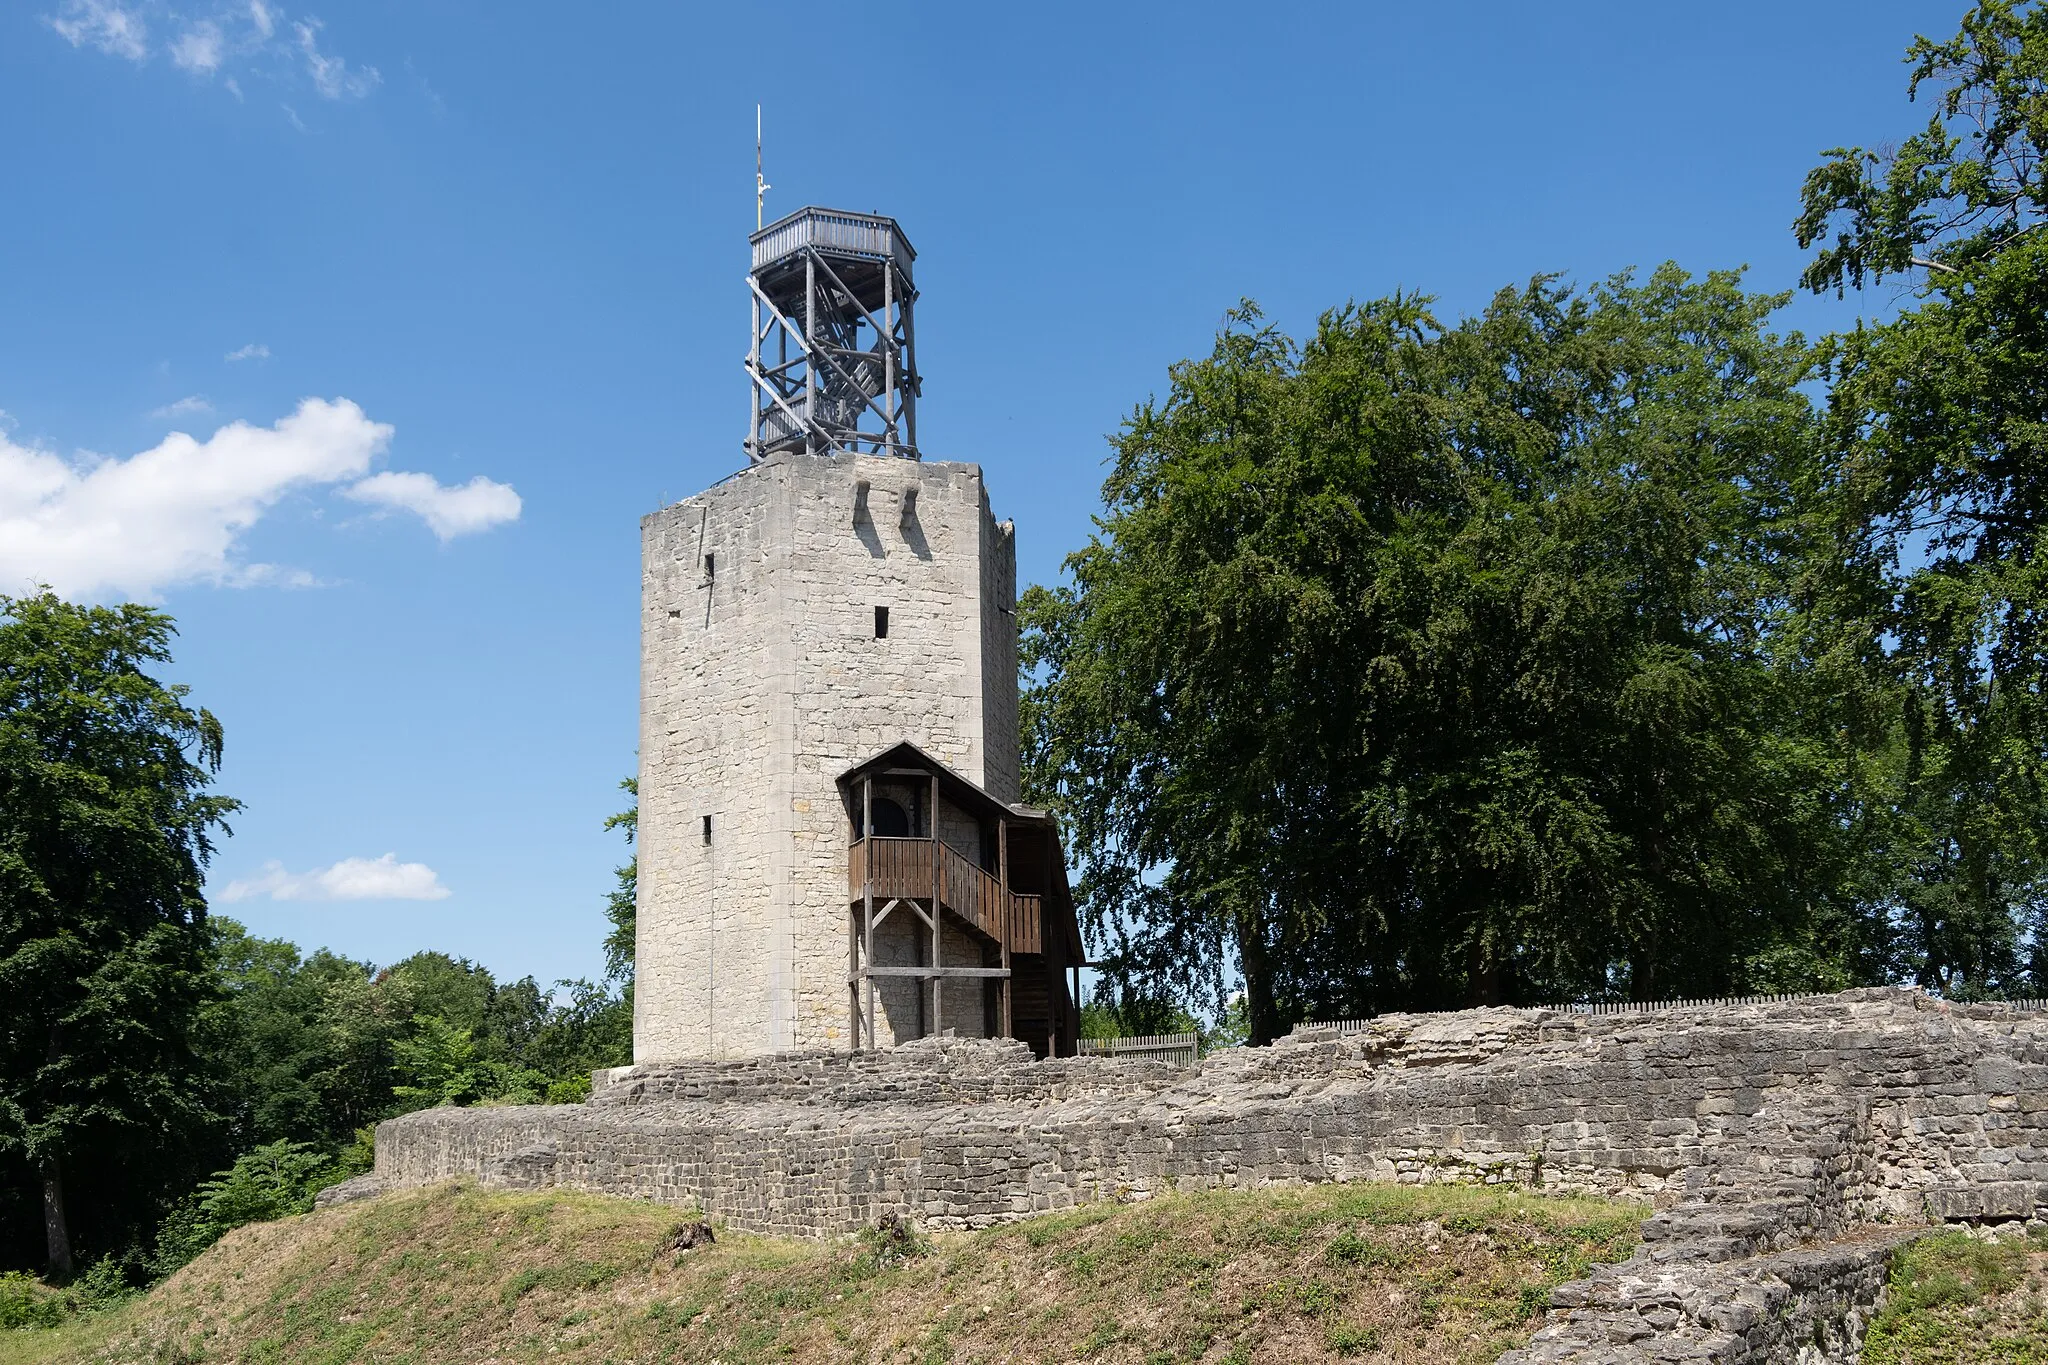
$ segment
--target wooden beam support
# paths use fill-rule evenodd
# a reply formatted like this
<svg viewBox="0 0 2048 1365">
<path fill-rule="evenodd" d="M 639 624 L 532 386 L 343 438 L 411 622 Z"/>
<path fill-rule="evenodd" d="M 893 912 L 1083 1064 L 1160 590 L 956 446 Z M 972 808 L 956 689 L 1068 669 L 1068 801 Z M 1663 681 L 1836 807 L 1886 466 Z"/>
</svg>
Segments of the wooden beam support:
<svg viewBox="0 0 2048 1365">
<path fill-rule="evenodd" d="M 1002 1037 L 1014 1037 L 1010 945 L 1015 909 L 1008 882 L 1008 824 L 1006 819 L 998 819 L 998 847 L 999 877 L 1003 898 L 997 922 L 1000 953 L 1000 964 L 1004 975 L 1001 981 L 999 1030 Z"/>
<path fill-rule="evenodd" d="M 893 911 L 899 908 L 905 908 L 928 926 L 931 922 L 923 907 L 913 898 L 894 898 L 887 901 L 880 912 L 874 919 L 874 925 L 878 930 Z"/>
<path fill-rule="evenodd" d="M 869 967 L 865 974 L 870 977 L 890 977 L 999 979 L 1009 976 L 1009 970 L 1005 968 L 908 966 L 904 967 Z"/>
<path fill-rule="evenodd" d="M 878 1044 L 878 1020 L 873 976 L 874 956 L 874 897 L 873 890 L 874 854 L 872 778 L 863 780 L 862 803 L 865 859 L 864 884 L 865 927 L 861 966 L 864 986 L 867 1047 L 872 1051 Z"/>
</svg>

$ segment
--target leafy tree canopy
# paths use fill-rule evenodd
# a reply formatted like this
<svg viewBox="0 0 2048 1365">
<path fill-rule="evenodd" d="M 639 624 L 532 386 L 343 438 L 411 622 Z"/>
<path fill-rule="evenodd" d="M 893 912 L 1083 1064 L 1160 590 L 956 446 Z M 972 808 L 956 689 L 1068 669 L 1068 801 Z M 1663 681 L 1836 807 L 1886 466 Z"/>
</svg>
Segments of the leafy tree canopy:
<svg viewBox="0 0 2048 1365">
<path fill-rule="evenodd" d="M 1843 639 L 1864 642 L 1872 674 L 1893 686 L 1897 741 L 1886 763 L 1897 794 L 1891 832 L 1895 875 L 1886 896 L 1894 910 L 1900 958 L 1910 976 L 1956 995 L 2015 988 L 2039 951 L 2044 888 L 2041 760 L 2048 706 L 2048 558 L 2042 554 L 2048 504 L 2048 57 L 2048 6 L 1991 0 L 1970 10 L 1954 38 L 1911 44 L 1909 97 L 1933 96 L 1927 125 L 1886 153 L 1839 147 L 1807 179 L 1796 234 L 1814 253 L 1802 281 L 1813 290 L 1860 288 L 1894 275 L 1912 283 L 1911 298 L 1894 319 L 1826 339 L 1819 358 L 1828 389 L 1825 435 L 1833 540 L 1815 573 L 1816 602 Z"/>
<path fill-rule="evenodd" d="M 1834 801 L 1836 758 L 1812 737 L 1816 704 L 1776 646 L 1810 531 L 1800 509 L 1813 427 L 1805 347 L 1764 327 L 1781 298 L 1746 294 L 1732 273 L 1695 279 L 1671 266 L 1580 292 L 1541 278 L 1452 327 L 1411 295 L 1331 311 L 1299 345 L 1240 308 L 1208 357 L 1173 366 L 1168 396 L 1138 408 L 1116 439 L 1099 534 L 1067 563 L 1073 587 L 1025 595 L 1026 738 L 1033 795 L 1065 813 L 1092 926 L 1135 993 L 1214 998 L 1228 967 L 1242 973 L 1254 1041 L 1300 1017 L 1621 991 L 1707 993 L 1747 985 L 1753 955 L 1821 936 L 1851 815 Z M 1838 977 L 1844 942 L 1775 967 L 1814 982 Z"/>
<path fill-rule="evenodd" d="M 102 1243 L 123 1236 L 122 1188 L 176 1178 L 179 1162 L 142 1156 L 178 1147 L 215 1121 L 203 1103 L 194 1037 L 217 988 L 207 955 L 202 871 L 234 802 L 209 790 L 223 749 L 220 723 L 150 671 L 169 662 L 170 618 L 148 607 L 80 607 L 46 593 L 0 600 L 0 995 L 9 1003 L 0 1021 L 0 1151 L 39 1173 L 49 1263 L 62 1272 L 70 1269 L 72 1215 L 83 1211 L 87 1236 Z M 65 1171 L 84 1167 L 101 1174 L 67 1189 Z"/>
</svg>

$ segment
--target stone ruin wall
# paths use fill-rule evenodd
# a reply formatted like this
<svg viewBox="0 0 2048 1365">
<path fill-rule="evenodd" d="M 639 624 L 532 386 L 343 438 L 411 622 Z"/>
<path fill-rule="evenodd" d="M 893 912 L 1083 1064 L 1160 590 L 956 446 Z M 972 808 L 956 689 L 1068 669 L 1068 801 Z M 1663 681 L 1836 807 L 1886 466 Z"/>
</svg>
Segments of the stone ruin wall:
<svg viewBox="0 0 2048 1365">
<path fill-rule="evenodd" d="M 427 1110 L 379 1126 L 373 1189 L 466 1176 L 503 1188 L 570 1187 L 696 1206 L 742 1230 L 789 1235 L 841 1234 L 895 1211 L 934 1228 L 975 1228 L 1091 1201 L 1142 1198 L 1162 1191 L 1336 1180 L 1473 1181 L 1641 1198 L 1655 1206 L 1638 1256 L 1558 1292 L 1551 1323 L 1516 1360 L 1765 1359 L 1850 1359 L 1881 1293 L 1891 1248 L 1932 1221 L 2024 1222 L 2048 1211 L 2048 1016 L 1934 1002 L 1915 992 L 1882 989 L 1772 1004 L 1604 1016 L 1504 1009 L 1382 1018 L 1352 1037 L 1306 1032 L 1269 1048 L 1218 1052 L 1191 1069 L 1090 1057 L 1033 1063 L 1022 1044 L 939 1038 L 867 1055 L 814 1054 L 619 1069 L 584 1106 Z"/>
</svg>

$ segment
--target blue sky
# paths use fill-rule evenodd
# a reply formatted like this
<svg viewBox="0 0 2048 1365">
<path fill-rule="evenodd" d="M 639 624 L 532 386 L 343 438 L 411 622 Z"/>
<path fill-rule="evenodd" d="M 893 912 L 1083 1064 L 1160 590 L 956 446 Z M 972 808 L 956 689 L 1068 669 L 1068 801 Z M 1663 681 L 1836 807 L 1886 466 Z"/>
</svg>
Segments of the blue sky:
<svg viewBox="0 0 2048 1365">
<path fill-rule="evenodd" d="M 1800 179 L 1825 147 L 1902 137 L 1926 117 L 1904 104 L 1902 52 L 1913 33 L 1951 34 L 1960 3 L 1297 5 L 534 5 L 495 0 L 19 0 L 0 13 L 0 571 L 12 591 L 40 578 L 81 597 L 146 596 L 179 618 L 178 675 L 227 727 L 223 789 L 248 803 L 214 868 L 218 906 L 261 931 L 383 962 L 431 946 L 545 980 L 600 972 L 601 901 L 624 846 L 600 827 L 635 759 L 639 516 L 739 466 L 755 101 L 765 105 L 771 217 L 809 202 L 895 215 L 919 250 L 920 437 L 928 457 L 979 461 L 1019 535 L 1022 577 L 1045 582 L 1088 533 L 1108 432 L 1247 295 L 1290 331 L 1344 300 L 1422 289 L 1453 316 L 1541 270 L 1588 281 L 1627 266 L 1750 267 L 1756 288 L 1791 288 L 1800 260 L 1789 230 Z M 1851 320 L 1859 302 L 1798 299 L 1785 321 L 1813 332 Z"/>
</svg>

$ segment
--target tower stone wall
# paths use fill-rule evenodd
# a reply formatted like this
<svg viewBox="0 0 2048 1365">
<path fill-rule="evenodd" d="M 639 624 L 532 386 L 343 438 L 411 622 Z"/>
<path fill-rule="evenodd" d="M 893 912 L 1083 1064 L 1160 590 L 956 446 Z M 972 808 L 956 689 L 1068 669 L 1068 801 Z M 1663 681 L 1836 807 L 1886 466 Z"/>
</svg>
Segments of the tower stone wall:
<svg viewBox="0 0 2048 1365">
<path fill-rule="evenodd" d="M 901 740 L 914 743 L 1007 803 L 1018 799 L 1014 529 L 993 517 L 979 466 L 878 456 L 779 454 L 644 519 L 638 929 L 635 1007 L 636 1062 L 850 1047 L 848 852 L 854 824 L 835 780 L 850 766 Z M 917 988 L 899 977 L 882 994 L 877 1044 L 921 1032 Z M 966 1034 L 981 1032 L 980 983 L 946 982 L 944 1024 Z M 912 916 L 893 916 L 877 940 L 877 962 L 909 964 L 917 959 Z M 972 829 L 954 830 L 942 809 L 941 832 L 971 857 L 978 854 Z M 956 930 L 948 935 L 947 962 L 974 949 Z M 877 638 L 877 607 L 888 610 L 887 636 Z"/>
</svg>

